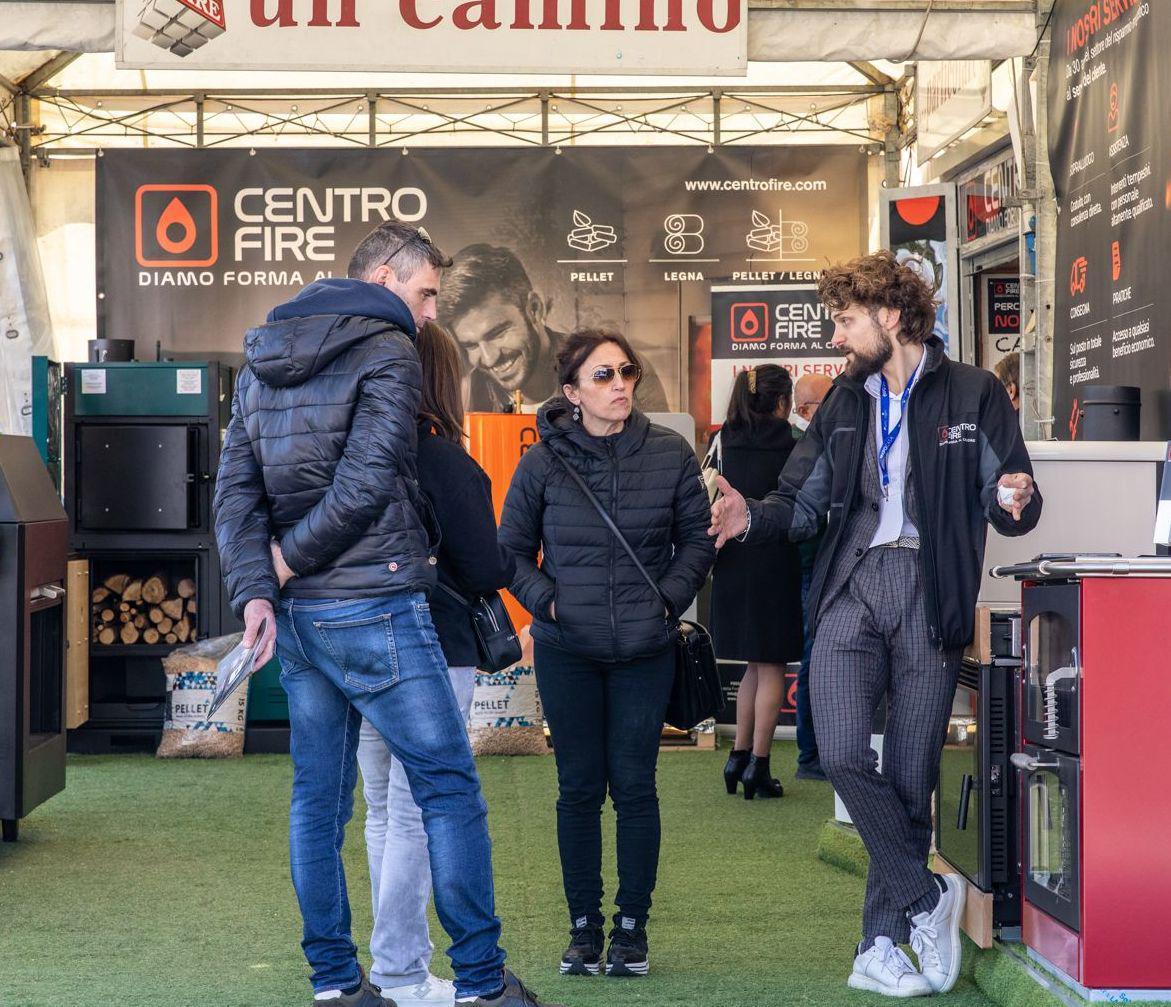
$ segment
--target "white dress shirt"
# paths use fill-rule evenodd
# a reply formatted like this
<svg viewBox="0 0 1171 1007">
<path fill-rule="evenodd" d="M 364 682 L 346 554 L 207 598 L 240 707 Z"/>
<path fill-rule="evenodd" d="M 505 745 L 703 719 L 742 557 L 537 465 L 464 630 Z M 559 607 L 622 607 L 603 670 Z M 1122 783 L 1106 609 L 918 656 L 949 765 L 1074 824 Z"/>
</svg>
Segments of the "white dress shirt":
<svg viewBox="0 0 1171 1007">
<path fill-rule="evenodd" d="M 901 395 L 889 394 L 889 429 L 893 429 L 903 419 L 896 438 L 886 457 L 889 482 L 885 499 L 880 494 L 878 527 L 870 543 L 872 547 L 896 541 L 901 537 L 918 537 L 918 531 L 904 508 L 904 489 L 908 468 L 909 437 L 907 416 L 913 391 L 907 402 L 907 415 L 902 411 Z M 874 400 L 874 432 L 877 448 L 881 451 L 883 436 L 881 421 L 881 371 L 866 378 L 865 388 Z M 912 388 L 922 369 L 926 356 L 925 351 L 909 381 Z M 878 476 L 881 492 L 881 467 Z"/>
</svg>

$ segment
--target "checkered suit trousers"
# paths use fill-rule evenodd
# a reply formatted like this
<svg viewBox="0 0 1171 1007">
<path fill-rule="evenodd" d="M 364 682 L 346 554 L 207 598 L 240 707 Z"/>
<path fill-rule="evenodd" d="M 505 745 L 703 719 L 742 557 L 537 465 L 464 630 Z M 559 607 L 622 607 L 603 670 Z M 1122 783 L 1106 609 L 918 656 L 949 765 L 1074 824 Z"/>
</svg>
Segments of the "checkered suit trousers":
<svg viewBox="0 0 1171 1007">
<path fill-rule="evenodd" d="M 917 548 L 868 547 L 877 525 L 878 476 L 873 436 L 864 455 L 861 503 L 847 521 L 839 551 L 818 616 L 811 662 L 810 683 L 814 722 L 822 767 L 847 808 L 869 852 L 870 864 L 863 910 L 863 939 L 885 936 L 900 944 L 910 939 L 906 908 L 935 889 L 927 863 L 932 833 L 931 805 L 963 651 L 940 651 L 930 641 Z M 885 696 L 888 704 L 881 774 L 870 741 L 874 711 Z"/>
</svg>

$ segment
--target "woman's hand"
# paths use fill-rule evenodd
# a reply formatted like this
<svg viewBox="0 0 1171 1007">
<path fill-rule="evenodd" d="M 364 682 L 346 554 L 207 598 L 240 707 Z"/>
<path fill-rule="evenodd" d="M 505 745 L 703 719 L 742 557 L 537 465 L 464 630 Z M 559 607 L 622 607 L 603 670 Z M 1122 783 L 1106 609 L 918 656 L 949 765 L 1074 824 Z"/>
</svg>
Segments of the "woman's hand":
<svg viewBox="0 0 1171 1007">
<path fill-rule="evenodd" d="M 281 589 L 285 586 L 288 581 L 296 576 L 284 560 L 279 542 L 275 538 L 269 543 L 273 561 L 274 569 L 278 577 L 278 582 Z"/>
</svg>

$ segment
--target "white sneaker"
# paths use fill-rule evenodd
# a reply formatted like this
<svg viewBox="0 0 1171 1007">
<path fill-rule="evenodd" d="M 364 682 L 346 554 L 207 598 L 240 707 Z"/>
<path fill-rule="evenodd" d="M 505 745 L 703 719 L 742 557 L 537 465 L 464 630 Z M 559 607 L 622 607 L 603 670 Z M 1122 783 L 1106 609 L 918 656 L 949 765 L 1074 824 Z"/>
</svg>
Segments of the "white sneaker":
<svg viewBox="0 0 1171 1007">
<path fill-rule="evenodd" d="M 939 903 L 931 913 L 921 913 L 911 918 L 912 929 L 910 943 L 918 958 L 922 974 L 935 992 L 943 993 L 951 990 L 959 975 L 961 963 L 960 921 L 963 913 L 966 891 L 962 877 L 954 872 L 943 876 L 944 886 Z"/>
<path fill-rule="evenodd" d="M 933 991 L 931 985 L 915 968 L 905 953 L 886 937 L 877 937 L 873 945 L 866 951 L 856 956 L 848 984 L 851 988 L 870 991 L 887 996 L 904 998 L 930 995 Z"/>
<path fill-rule="evenodd" d="M 455 1000 L 455 990 L 453 982 L 429 974 L 422 983 L 380 988 L 383 997 L 393 1001 L 401 1007 L 453 1007 Z"/>
</svg>

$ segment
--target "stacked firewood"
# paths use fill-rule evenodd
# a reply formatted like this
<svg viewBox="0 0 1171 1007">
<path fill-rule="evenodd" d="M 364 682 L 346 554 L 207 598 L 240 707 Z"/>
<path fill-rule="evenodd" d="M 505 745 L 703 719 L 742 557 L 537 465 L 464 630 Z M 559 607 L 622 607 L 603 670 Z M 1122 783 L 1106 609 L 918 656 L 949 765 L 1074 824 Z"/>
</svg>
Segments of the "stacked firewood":
<svg viewBox="0 0 1171 1007">
<path fill-rule="evenodd" d="M 187 643 L 197 638 L 197 609 L 195 581 L 189 578 L 182 578 L 172 587 L 166 573 L 156 573 L 145 579 L 125 574 L 115 574 L 106 578 L 101 586 L 94 588 L 91 595 L 92 641 L 99 645 L 143 645 Z"/>
</svg>

